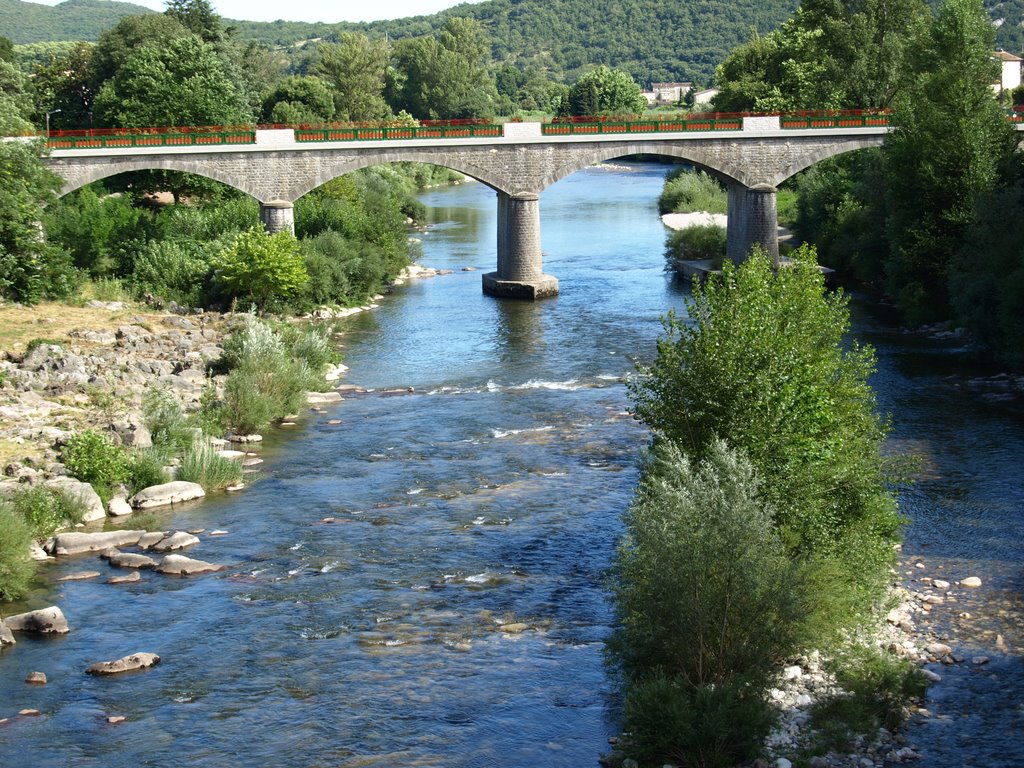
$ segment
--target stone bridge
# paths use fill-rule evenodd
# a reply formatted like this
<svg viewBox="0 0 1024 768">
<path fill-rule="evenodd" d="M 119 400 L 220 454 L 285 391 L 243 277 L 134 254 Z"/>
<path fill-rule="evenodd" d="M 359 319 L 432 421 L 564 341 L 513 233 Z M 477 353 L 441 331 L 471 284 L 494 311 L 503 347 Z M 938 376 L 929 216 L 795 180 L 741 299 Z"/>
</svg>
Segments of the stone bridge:
<svg viewBox="0 0 1024 768">
<path fill-rule="evenodd" d="M 298 142 L 292 129 L 256 130 L 255 143 L 235 145 L 55 149 L 44 162 L 65 180 L 62 195 L 102 178 L 130 171 L 160 169 L 193 173 L 228 184 L 256 198 L 261 204 L 261 218 L 270 232 L 293 227 L 293 204 L 299 197 L 336 177 L 367 166 L 400 161 L 415 161 L 447 167 L 482 182 L 496 191 L 498 203 L 497 271 L 483 275 L 483 289 L 487 294 L 534 299 L 558 294 L 558 279 L 543 272 L 540 224 L 540 195 L 549 185 L 572 173 L 599 162 L 636 154 L 660 155 L 685 161 L 723 181 L 728 190 L 727 254 L 736 262 L 745 257 L 756 243 L 778 257 L 776 205 L 776 189 L 783 181 L 820 160 L 850 151 L 880 145 L 888 128 L 883 125 L 794 129 L 781 127 L 779 117 L 737 117 L 734 129 L 707 131 L 544 136 L 540 123 L 506 123 L 503 136 L 457 138 Z"/>
</svg>

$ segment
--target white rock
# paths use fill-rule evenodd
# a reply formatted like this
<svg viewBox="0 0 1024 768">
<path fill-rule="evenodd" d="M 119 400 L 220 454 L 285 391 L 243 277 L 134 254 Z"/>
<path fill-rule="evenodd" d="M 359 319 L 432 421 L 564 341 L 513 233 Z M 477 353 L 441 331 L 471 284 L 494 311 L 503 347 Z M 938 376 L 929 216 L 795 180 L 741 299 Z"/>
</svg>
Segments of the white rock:
<svg viewBox="0 0 1024 768">
<path fill-rule="evenodd" d="M 133 510 L 124 497 L 119 496 L 115 496 L 108 502 L 107 509 L 108 516 L 117 517 L 133 514 Z"/>
<path fill-rule="evenodd" d="M 46 487 L 58 490 L 71 498 L 80 501 L 85 508 L 85 513 L 83 517 L 83 522 L 87 523 L 105 519 L 106 513 L 101 499 L 91 485 L 69 477 L 57 477 L 45 482 Z"/>
<path fill-rule="evenodd" d="M 61 555 L 72 555 L 95 551 L 101 551 L 114 547 L 136 545 L 145 532 L 140 530 L 119 530 L 93 533 L 73 532 L 59 534 L 54 537 L 50 550 L 52 554 Z"/>
<path fill-rule="evenodd" d="M 131 505 L 136 509 L 146 509 L 159 506 L 173 505 L 205 496 L 205 492 L 201 486 L 195 483 L 183 481 L 175 481 L 143 489 L 134 495 L 130 500 Z"/>
<path fill-rule="evenodd" d="M 932 582 L 934 587 L 938 589 L 944 590 L 949 588 L 950 584 L 949 582 L 941 579 L 937 579 Z"/>
<path fill-rule="evenodd" d="M 329 392 L 307 392 L 307 404 L 331 404 L 341 402 L 343 399 L 340 393 L 333 391 Z"/>
<path fill-rule="evenodd" d="M 776 759 L 775 764 L 776 768 L 792 768 L 792 763 L 788 759 L 780 757 L 781 758 Z"/>
<path fill-rule="evenodd" d="M 783 667 L 783 680 L 793 680 L 800 679 L 803 673 L 801 667 L 797 665 Z"/>
<path fill-rule="evenodd" d="M 959 582 L 961 586 L 972 588 L 976 588 L 982 586 L 982 580 L 978 577 L 967 577 Z"/>
<path fill-rule="evenodd" d="M 0 618 L 0 647 L 7 645 L 13 645 L 17 643 L 11 630 L 6 625 L 4 621 Z"/>
<path fill-rule="evenodd" d="M 242 459 L 246 455 L 244 451 L 235 450 L 229 449 L 223 449 L 216 452 L 223 458 L 236 459 Z"/>
<path fill-rule="evenodd" d="M 930 670 L 926 669 L 922 669 L 921 671 L 926 680 L 932 683 L 937 683 L 941 681 L 941 676 L 934 672 Z"/>
<path fill-rule="evenodd" d="M 29 543 L 29 553 L 31 558 L 36 561 L 44 561 L 52 559 L 40 545 L 34 540 Z"/>
<path fill-rule="evenodd" d="M 178 531 L 151 545 L 151 549 L 158 552 L 165 552 L 180 549 L 199 544 L 200 540 L 195 536 L 182 531 Z"/>
<path fill-rule="evenodd" d="M 170 554 L 164 557 L 155 570 L 160 573 L 175 575 L 189 575 L 217 571 L 221 570 L 223 566 L 213 564 L 179 555 Z"/>
<path fill-rule="evenodd" d="M 951 647 L 945 644 L 937 642 L 927 644 L 926 649 L 929 654 L 938 657 L 942 657 L 950 654 L 952 650 Z"/>
<path fill-rule="evenodd" d="M 159 663 L 160 657 L 153 653 L 136 653 L 114 661 L 96 663 L 87 668 L 86 673 L 94 675 L 111 675 L 146 668 Z"/>
<path fill-rule="evenodd" d="M 64 634 L 69 631 L 68 623 L 61 610 L 55 606 L 7 617 L 3 620 L 8 629 L 15 631 L 36 632 L 43 633 Z"/>
</svg>

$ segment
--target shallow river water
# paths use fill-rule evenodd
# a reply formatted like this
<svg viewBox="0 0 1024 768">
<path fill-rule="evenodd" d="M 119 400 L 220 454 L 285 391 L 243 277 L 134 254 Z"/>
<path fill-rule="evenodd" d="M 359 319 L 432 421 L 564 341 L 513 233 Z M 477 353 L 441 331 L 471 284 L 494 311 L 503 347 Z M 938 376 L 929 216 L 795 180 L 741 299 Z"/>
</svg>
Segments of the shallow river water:
<svg viewBox="0 0 1024 768">
<path fill-rule="evenodd" d="M 0 726 L 0 764 L 11 766 L 503 766 L 592 766 L 617 728 L 614 691 L 604 672 L 601 647 L 611 619 L 603 581 L 636 476 L 636 461 L 647 435 L 625 412 L 628 402 L 623 381 L 635 357 L 650 358 L 665 310 L 683 307 L 683 295 L 662 272 L 664 232 L 654 206 L 666 167 L 622 164 L 576 173 L 547 190 L 541 199 L 545 270 L 561 279 L 561 296 L 534 304 L 494 301 L 480 292 L 480 271 L 494 269 L 495 193 L 476 183 L 425 194 L 433 227 L 423 235 L 423 263 L 455 272 L 397 289 L 377 310 L 349 319 L 344 344 L 349 382 L 373 390 L 306 419 L 296 432 L 267 441 L 260 479 L 239 496 L 212 498 L 161 517 L 166 528 L 227 528 L 229 536 L 202 538 L 193 556 L 230 566 L 216 575 L 177 580 L 146 573 L 137 585 L 52 581 L 64 573 L 96 567 L 91 556 L 49 566 L 27 606 L 61 605 L 73 629 L 66 637 L 41 641 L 25 638 L 0 657 L 0 717 L 31 707 L 43 713 Z M 983 577 L 986 587 L 932 612 L 936 630 L 993 659 L 985 668 L 949 669 L 931 705 L 935 717 L 911 732 L 931 766 L 1020 764 L 997 759 L 1020 734 L 1020 621 L 1010 615 L 1021 589 L 1024 424 L 1006 411 L 965 400 L 946 379 L 952 358 L 926 345 L 913 345 L 865 315 L 857 327 L 880 351 L 880 401 L 893 414 L 897 443 L 926 455 L 929 474 L 907 497 L 905 512 L 913 520 L 906 551 L 933 571 Z M 160 653 L 161 665 L 139 673 L 101 680 L 82 674 L 88 664 L 141 651 Z M 51 682 L 40 688 L 22 682 L 30 670 L 43 670 Z M 106 715 L 125 715 L 126 722 L 108 726 Z"/>
</svg>

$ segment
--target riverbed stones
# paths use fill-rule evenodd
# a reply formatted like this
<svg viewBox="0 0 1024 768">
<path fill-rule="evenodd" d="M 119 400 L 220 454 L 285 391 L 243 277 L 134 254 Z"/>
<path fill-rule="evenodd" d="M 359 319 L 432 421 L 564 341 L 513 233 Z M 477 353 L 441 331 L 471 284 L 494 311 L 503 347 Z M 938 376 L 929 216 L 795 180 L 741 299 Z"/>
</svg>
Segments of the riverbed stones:
<svg viewBox="0 0 1024 768">
<path fill-rule="evenodd" d="M 342 402 L 343 398 L 339 392 L 333 391 L 328 392 L 307 392 L 307 403 L 311 405 L 328 404 L 333 404 Z"/>
<path fill-rule="evenodd" d="M 16 640 L 11 629 L 7 627 L 5 621 L 0 618 L 0 647 L 16 644 Z"/>
<path fill-rule="evenodd" d="M 149 549 L 154 544 L 162 540 L 167 536 L 167 532 L 157 531 L 144 533 L 136 544 L 142 549 Z"/>
<path fill-rule="evenodd" d="M 44 672 L 38 671 L 31 671 L 26 678 L 24 682 L 35 685 L 45 685 L 47 682 L 47 678 Z"/>
<path fill-rule="evenodd" d="M 72 532 L 57 534 L 53 539 L 48 550 L 51 554 L 65 556 L 105 550 L 117 547 L 135 545 L 146 532 L 139 530 L 120 530 L 90 533 L 80 532 Z"/>
<path fill-rule="evenodd" d="M 132 569 L 154 569 L 157 565 L 157 561 L 152 558 L 142 554 L 136 553 L 128 553 L 122 552 L 115 548 L 104 551 L 100 556 L 109 562 L 111 566 L 119 568 Z"/>
<path fill-rule="evenodd" d="M 937 642 L 927 644 L 926 649 L 929 654 L 937 658 L 940 658 L 950 654 L 952 651 L 951 647 L 943 643 Z"/>
<path fill-rule="evenodd" d="M 171 554 L 164 557 L 162 561 L 155 567 L 158 573 L 173 575 L 191 575 L 219 571 L 224 567 L 204 561 L 190 558 L 180 555 Z"/>
<path fill-rule="evenodd" d="M 959 582 L 961 586 L 971 588 L 977 588 L 982 586 L 982 582 L 979 577 L 972 576 L 963 579 Z"/>
<path fill-rule="evenodd" d="M 45 482 L 46 487 L 59 491 L 69 498 L 80 502 L 85 510 L 82 521 L 88 523 L 106 519 L 106 511 L 100 497 L 90 484 L 81 482 L 71 477 L 56 477 Z"/>
<path fill-rule="evenodd" d="M 67 621 L 59 607 L 53 606 L 7 617 L 3 620 L 8 629 L 15 631 L 32 632 L 46 634 L 64 634 L 70 631 Z"/>
<path fill-rule="evenodd" d="M 58 581 L 61 582 L 78 581 L 94 579 L 100 576 L 100 572 L 96 571 L 82 571 L 68 574 L 59 578 Z"/>
<path fill-rule="evenodd" d="M 131 583 L 137 582 L 141 580 L 141 576 L 138 570 L 136 570 L 122 576 L 114 576 L 106 580 L 107 584 L 115 585 Z"/>
<path fill-rule="evenodd" d="M 132 507 L 136 509 L 144 509 L 181 503 L 205 496 L 205 492 L 199 484 L 185 481 L 175 481 L 148 487 L 135 494 L 129 501 Z"/>
<path fill-rule="evenodd" d="M 166 552 L 185 548 L 199 544 L 200 540 L 195 536 L 182 531 L 177 531 L 149 546 L 153 551 L 160 552 Z"/>
<path fill-rule="evenodd" d="M 160 656 L 154 653 L 143 652 L 130 655 L 117 660 L 94 663 L 85 670 L 87 674 L 102 676 L 118 674 L 150 667 L 160 662 Z"/>
</svg>

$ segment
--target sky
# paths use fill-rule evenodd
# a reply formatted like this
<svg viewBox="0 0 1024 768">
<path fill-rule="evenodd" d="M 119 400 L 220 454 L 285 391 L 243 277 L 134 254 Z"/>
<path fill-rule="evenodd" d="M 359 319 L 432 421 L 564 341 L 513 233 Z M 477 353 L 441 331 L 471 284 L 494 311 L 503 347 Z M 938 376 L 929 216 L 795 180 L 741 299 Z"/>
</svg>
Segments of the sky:
<svg viewBox="0 0 1024 768">
<path fill-rule="evenodd" d="M 278 0 L 211 0 L 215 10 L 222 16 L 230 19 L 260 21 L 273 21 L 277 20 L 337 22 L 342 21 L 372 21 L 430 14 L 460 4 L 460 0 L 374 0 L 370 1 L 344 0 L 329 2 L 322 0 L 289 0 L 283 3 Z M 159 11 L 165 10 L 165 3 L 161 0 L 125 0 Z M 32 0 L 48 5 L 55 5 L 61 0 Z M 467 0 L 472 3 L 481 0 Z"/>
</svg>

